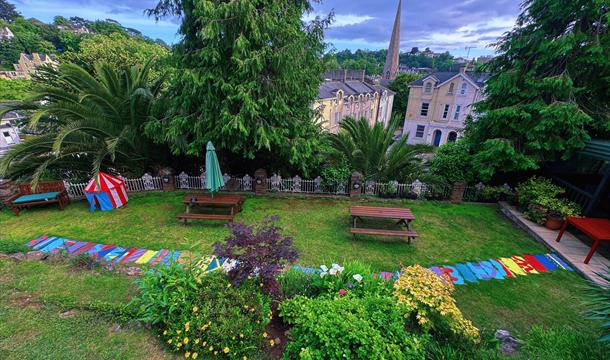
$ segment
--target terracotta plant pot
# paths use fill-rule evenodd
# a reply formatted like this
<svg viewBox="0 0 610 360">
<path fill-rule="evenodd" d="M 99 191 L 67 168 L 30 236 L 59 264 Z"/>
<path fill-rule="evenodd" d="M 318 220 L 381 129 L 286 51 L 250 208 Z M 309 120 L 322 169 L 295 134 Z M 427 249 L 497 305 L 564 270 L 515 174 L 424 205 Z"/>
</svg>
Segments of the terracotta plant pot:
<svg viewBox="0 0 610 360">
<path fill-rule="evenodd" d="M 547 218 L 545 223 L 545 227 L 551 230 L 558 230 L 562 227 L 564 220 L 563 218 L 554 217 L 551 217 Z"/>
</svg>

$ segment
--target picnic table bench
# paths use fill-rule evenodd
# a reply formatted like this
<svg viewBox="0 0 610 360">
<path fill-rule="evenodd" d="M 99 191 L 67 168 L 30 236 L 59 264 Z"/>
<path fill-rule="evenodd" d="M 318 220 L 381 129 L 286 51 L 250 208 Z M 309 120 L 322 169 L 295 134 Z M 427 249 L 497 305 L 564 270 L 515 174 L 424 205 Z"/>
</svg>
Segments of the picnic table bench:
<svg viewBox="0 0 610 360">
<path fill-rule="evenodd" d="M 186 206 L 185 213 L 181 213 L 176 215 L 177 220 L 183 220 L 185 225 L 187 224 L 187 220 L 224 220 L 230 222 L 232 222 L 236 213 L 242 211 L 242 206 L 245 201 L 245 197 L 238 195 L 219 195 L 219 194 L 212 196 L 209 194 L 186 194 L 183 198 L 183 202 Z M 194 206 L 204 207 L 212 209 L 212 213 L 208 212 L 204 213 L 196 213 L 192 212 Z M 229 211 L 229 214 L 219 214 L 215 212 L 218 210 Z"/>
<path fill-rule="evenodd" d="M 602 218 L 591 218 L 567 217 L 556 239 L 557 242 L 559 242 L 565 231 L 568 225 L 571 225 L 584 233 L 592 239 L 593 241 L 591 248 L 584 261 L 585 264 L 588 264 L 591 258 L 596 251 L 601 241 L 610 241 L 610 220 Z"/>
<path fill-rule="evenodd" d="M 70 201 L 64 185 L 63 181 L 46 181 L 44 182 L 40 182 L 35 190 L 33 190 L 30 184 L 23 184 L 19 185 L 19 193 L 18 193 L 6 200 L 6 205 L 10 207 L 15 213 L 17 217 L 19 215 L 21 210 L 32 206 L 57 203 L 62 211 Z"/>
<path fill-rule="evenodd" d="M 370 206 L 351 206 L 349 209 L 353 225 L 350 231 L 354 236 L 358 234 L 377 235 L 388 236 L 405 237 L 410 245 L 411 240 L 419 235 L 412 229 L 412 222 L 415 218 L 410 209 L 404 208 L 394 208 Z M 371 218 L 397 220 L 396 225 L 404 226 L 406 228 L 402 230 L 376 229 L 358 227 L 358 220 L 362 221 L 363 218 Z"/>
</svg>

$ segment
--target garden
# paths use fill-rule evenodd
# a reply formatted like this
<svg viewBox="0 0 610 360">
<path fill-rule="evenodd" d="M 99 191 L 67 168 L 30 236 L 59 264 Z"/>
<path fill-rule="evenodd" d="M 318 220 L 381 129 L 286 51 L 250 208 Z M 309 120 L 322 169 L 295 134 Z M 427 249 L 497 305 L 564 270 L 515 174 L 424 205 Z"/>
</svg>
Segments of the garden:
<svg viewBox="0 0 610 360">
<path fill-rule="evenodd" d="M 273 194 L 247 197 L 243 209 L 229 227 L 214 221 L 193 222 L 184 227 L 173 216 L 182 210 L 183 191 L 131 194 L 128 206 L 108 212 L 89 212 L 86 202 L 76 201 L 61 211 L 51 207 L 33 208 L 16 216 L 5 210 L 0 213 L 3 230 L 0 241 L 0 252 L 13 253 L 24 251 L 23 243 L 44 234 L 131 247 L 181 249 L 199 255 L 190 262 L 144 267 L 135 277 L 118 270 L 132 265 L 112 264 L 83 255 L 54 254 L 43 261 L 20 261 L 2 257 L 2 305 L 5 319 L 0 329 L 0 349 L 7 358 L 37 357 L 44 353 L 78 358 L 92 354 L 99 358 L 160 358 L 170 356 L 212 358 L 299 358 L 328 359 L 346 356 L 350 358 L 502 358 L 494 331 L 504 329 L 525 342 L 517 356 L 552 359 L 561 353 L 562 358 L 603 357 L 607 349 L 596 339 L 602 334 L 597 321 L 584 319 L 587 283 L 574 272 L 564 271 L 455 285 L 424 267 L 524 254 L 538 254 L 547 251 L 500 214 L 496 204 L 472 203 L 455 204 L 433 201 L 358 199 Z M 363 236 L 354 240 L 349 232 L 350 220 L 347 208 L 355 204 L 410 207 L 417 216 L 414 224 L 420 236 L 409 245 L 394 239 Z M 197 262 L 213 254 L 239 261 L 208 273 Z M 383 272 L 402 271 L 396 282 L 374 275 Z"/>
</svg>

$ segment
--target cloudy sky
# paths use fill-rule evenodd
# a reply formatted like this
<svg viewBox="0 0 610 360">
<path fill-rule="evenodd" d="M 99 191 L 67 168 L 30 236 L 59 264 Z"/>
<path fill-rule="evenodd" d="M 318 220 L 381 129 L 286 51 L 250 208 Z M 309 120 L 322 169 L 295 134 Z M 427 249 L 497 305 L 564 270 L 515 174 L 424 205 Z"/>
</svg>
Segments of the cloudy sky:
<svg viewBox="0 0 610 360">
<path fill-rule="evenodd" d="M 493 50 L 487 46 L 512 26 L 519 11 L 520 0 L 403 0 L 401 24 L 401 49 L 408 50 L 415 45 L 421 48 L 429 47 L 434 51 L 449 51 L 455 55 L 466 55 L 465 47 L 474 47 L 469 55 L 491 54 Z M 156 23 L 143 14 L 143 10 L 151 7 L 158 1 L 154 0 L 10 0 L 25 17 L 35 17 L 48 22 L 56 15 L 71 16 L 78 16 L 89 19 L 99 19 L 112 18 L 126 26 L 138 29 L 151 38 L 160 38 L 171 44 L 179 40 L 176 34 L 178 22 L 169 20 Z M 386 48 L 390 37 L 398 0 L 322 0 L 321 4 L 315 4 L 315 14 L 326 14 L 333 9 L 336 15 L 334 24 L 326 31 L 326 40 L 334 45 L 335 49 L 377 49 Z"/>
</svg>

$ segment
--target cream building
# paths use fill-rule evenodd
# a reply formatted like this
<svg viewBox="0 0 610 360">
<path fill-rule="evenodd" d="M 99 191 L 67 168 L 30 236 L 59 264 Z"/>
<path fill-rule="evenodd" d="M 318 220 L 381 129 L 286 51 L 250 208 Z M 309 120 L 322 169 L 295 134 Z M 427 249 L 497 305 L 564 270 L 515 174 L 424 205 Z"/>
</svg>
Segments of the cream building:
<svg viewBox="0 0 610 360">
<path fill-rule="evenodd" d="M 372 84 L 364 80 L 364 71 L 339 70 L 326 75 L 327 80 L 321 83 L 319 90 L 319 96 L 312 107 L 319 112 L 323 128 L 334 134 L 338 131 L 341 120 L 348 116 L 358 119 L 365 117 L 371 126 L 378 122 L 387 127 L 391 117 L 393 102 L 394 92 L 378 84 Z M 336 76 L 343 74 L 342 79 Z"/>
<path fill-rule="evenodd" d="M 11 79 L 15 78 L 22 79 L 30 79 L 33 74 L 35 74 L 36 70 L 39 66 L 46 65 L 56 66 L 58 64 L 54 56 L 35 53 L 29 54 L 21 53 L 18 63 L 13 64 L 14 70 L 0 71 L 0 78 Z"/>
<path fill-rule="evenodd" d="M 435 72 L 427 75 L 415 81 L 409 85 L 410 90 L 403 131 L 403 135 L 408 136 L 408 144 L 428 144 L 439 146 L 451 141 L 455 141 L 460 135 L 461 131 L 464 127 L 466 118 L 473 113 L 473 104 L 483 99 L 483 86 L 489 75 L 467 71 L 465 66 L 458 71 L 448 72 Z"/>
<path fill-rule="evenodd" d="M 18 133 L 16 129 L 12 123 L 20 119 L 20 115 L 16 112 L 12 111 L 6 114 L 0 118 L 0 158 L 4 156 L 13 145 L 19 144 L 21 140 Z"/>
</svg>

